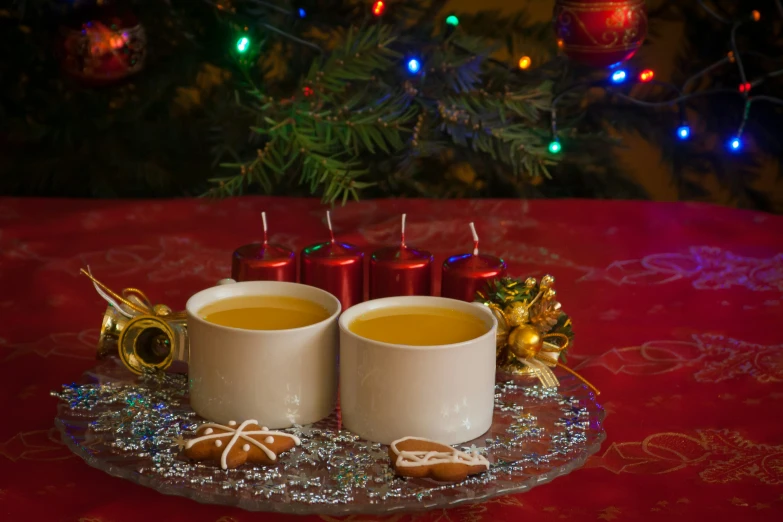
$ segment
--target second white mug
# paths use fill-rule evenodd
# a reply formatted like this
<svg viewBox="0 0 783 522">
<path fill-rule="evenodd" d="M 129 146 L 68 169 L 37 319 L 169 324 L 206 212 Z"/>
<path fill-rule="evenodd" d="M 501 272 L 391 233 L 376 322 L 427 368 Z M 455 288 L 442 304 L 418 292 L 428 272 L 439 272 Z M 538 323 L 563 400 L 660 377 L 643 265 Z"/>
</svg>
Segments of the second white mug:
<svg viewBox="0 0 783 522">
<path fill-rule="evenodd" d="M 406 436 L 424 437 L 446 444 L 458 444 L 477 438 L 491 427 L 494 408 L 497 321 L 491 312 L 482 305 L 438 297 L 416 296 L 403 296 L 373 300 L 353 306 L 343 313 L 339 320 L 340 332 L 340 398 L 342 417 L 345 428 L 371 441 L 387 444 Z M 350 330 L 351 323 L 366 312 L 387 307 L 444 307 L 474 315 L 484 322 L 487 331 L 477 338 L 461 343 L 432 346 L 410 346 L 380 342 L 361 337 Z"/>
</svg>

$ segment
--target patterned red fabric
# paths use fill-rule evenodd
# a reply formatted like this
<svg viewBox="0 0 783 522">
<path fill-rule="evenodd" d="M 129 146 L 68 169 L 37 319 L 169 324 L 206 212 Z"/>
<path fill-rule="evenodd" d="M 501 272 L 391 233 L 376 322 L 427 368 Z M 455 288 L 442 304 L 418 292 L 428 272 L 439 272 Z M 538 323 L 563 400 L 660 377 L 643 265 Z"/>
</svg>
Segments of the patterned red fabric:
<svg viewBox="0 0 783 522">
<path fill-rule="evenodd" d="M 516 276 L 553 274 L 563 307 L 573 318 L 577 339 L 568 361 L 603 391 L 608 441 L 583 469 L 527 493 L 451 510 L 392 516 L 394 522 L 561 520 L 783 520 L 783 306 L 783 217 L 697 204 L 593 201 L 466 201 L 386 200 L 352 204 L 334 210 L 333 220 L 338 238 L 372 249 L 398 240 L 400 212 L 408 212 L 407 243 L 432 251 L 438 259 L 472 250 L 468 221 L 476 221 L 483 251 L 502 256 Z M 90 468 L 61 444 L 52 425 L 57 401 L 48 394 L 94 365 L 95 343 L 105 305 L 78 270 L 89 263 L 94 274 L 113 288 L 139 287 L 154 300 L 181 309 L 189 295 L 229 275 L 232 249 L 260 237 L 260 210 L 267 212 L 273 242 L 298 248 L 325 239 L 324 206 L 311 199 L 245 198 L 214 203 L 199 200 L 149 201 L 0 200 L 0 392 L 3 421 L 0 428 L 0 519 L 11 521 L 173 521 L 334 520 L 330 518 L 263 515 L 163 495 Z M 353 516 L 351 522 L 374 521 L 379 517 Z"/>
</svg>

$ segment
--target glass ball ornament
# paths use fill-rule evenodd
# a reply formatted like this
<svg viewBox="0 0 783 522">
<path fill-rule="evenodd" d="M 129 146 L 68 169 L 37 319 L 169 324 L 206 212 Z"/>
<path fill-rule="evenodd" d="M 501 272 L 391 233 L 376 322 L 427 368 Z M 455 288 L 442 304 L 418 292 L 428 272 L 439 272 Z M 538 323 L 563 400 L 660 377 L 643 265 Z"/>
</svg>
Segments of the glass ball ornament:
<svg viewBox="0 0 783 522">
<path fill-rule="evenodd" d="M 61 67 L 66 74 L 87 84 L 96 86 L 112 84 L 143 71 L 147 50 L 147 41 L 144 28 L 134 13 L 126 7 L 96 5 L 90 8 L 76 9 L 60 26 L 59 53 Z"/>
<path fill-rule="evenodd" d="M 647 12 L 644 0 L 619 0 L 611 2 L 604 0 L 556 0 L 553 19 L 559 47 L 571 60 L 594 67 L 606 67 L 624 62 L 633 56 L 641 46 L 647 34 L 648 27 Z"/>
</svg>

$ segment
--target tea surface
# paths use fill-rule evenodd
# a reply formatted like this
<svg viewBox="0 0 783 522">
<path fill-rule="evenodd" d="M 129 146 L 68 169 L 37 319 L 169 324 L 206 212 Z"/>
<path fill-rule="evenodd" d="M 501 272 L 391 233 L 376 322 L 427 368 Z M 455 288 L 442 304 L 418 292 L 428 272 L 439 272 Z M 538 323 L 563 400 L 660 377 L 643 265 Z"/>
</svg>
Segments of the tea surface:
<svg viewBox="0 0 783 522">
<path fill-rule="evenodd" d="M 387 343 L 415 346 L 427 346 L 459 343 L 475 339 L 488 331 L 486 324 L 474 315 L 452 309 L 435 307 L 391 307 L 368 312 L 357 318 L 349 325 L 350 331 L 364 338 Z"/>
<path fill-rule="evenodd" d="M 330 315 L 326 309 L 319 304 L 303 299 L 284 296 L 260 295 L 262 296 L 239 296 L 218 301 L 205 306 L 199 311 L 198 315 L 208 322 L 223 326 L 252 330 L 281 330 L 308 326 L 327 319 Z"/>
</svg>

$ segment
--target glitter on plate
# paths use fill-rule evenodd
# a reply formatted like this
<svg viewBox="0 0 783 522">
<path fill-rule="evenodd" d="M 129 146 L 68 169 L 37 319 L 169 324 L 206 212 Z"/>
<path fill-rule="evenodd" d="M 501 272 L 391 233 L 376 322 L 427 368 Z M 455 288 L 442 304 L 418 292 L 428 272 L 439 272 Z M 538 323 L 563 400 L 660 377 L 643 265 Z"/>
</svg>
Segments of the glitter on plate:
<svg viewBox="0 0 783 522">
<path fill-rule="evenodd" d="M 133 375 L 116 360 L 106 359 L 82 376 L 78 382 L 51 393 L 60 399 L 56 423 L 65 444 L 91 466 L 169 494 L 185 496 L 206 503 L 236 505 L 247 510 L 330 515 L 411 511 L 482 501 L 498 495 L 521 492 L 575 470 L 599 449 L 604 438 L 603 411 L 590 391 L 573 378 L 563 377 L 560 389 L 541 389 L 529 376 L 497 383 L 493 426 L 487 434 L 463 445 L 484 455 L 491 463 L 489 471 L 450 485 L 423 479 L 404 479 L 393 474 L 385 447 L 340 429 L 336 412 L 316 424 L 281 430 L 301 438 L 301 445 L 280 456 L 279 465 L 270 467 L 247 464 L 235 469 L 222 470 L 218 464 L 191 462 L 180 455 L 182 441 L 191 438 L 202 421 L 189 407 L 186 377 L 177 374 Z"/>
</svg>

